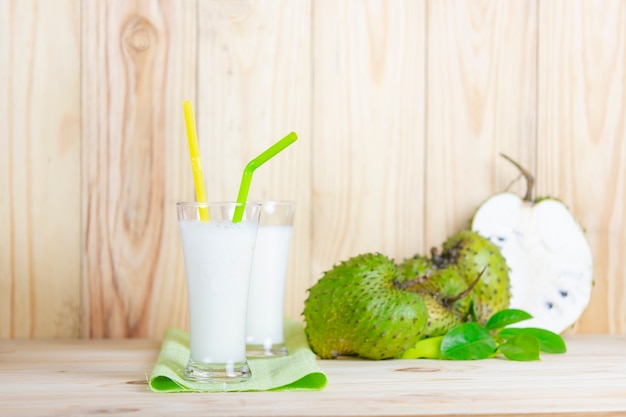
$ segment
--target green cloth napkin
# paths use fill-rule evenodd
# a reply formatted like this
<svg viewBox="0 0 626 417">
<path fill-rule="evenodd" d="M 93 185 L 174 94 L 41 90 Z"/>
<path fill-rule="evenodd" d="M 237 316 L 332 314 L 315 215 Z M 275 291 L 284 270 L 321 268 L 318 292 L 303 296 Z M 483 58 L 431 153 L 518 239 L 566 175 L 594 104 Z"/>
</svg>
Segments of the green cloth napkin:
<svg viewBox="0 0 626 417">
<path fill-rule="evenodd" d="M 284 328 L 285 340 L 289 355 L 283 357 L 269 358 L 248 358 L 248 362 L 252 375 L 249 380 L 241 383 L 229 384 L 224 383 L 212 384 L 191 382 L 183 379 L 182 375 L 189 358 L 189 334 L 177 328 L 170 328 L 165 333 L 160 353 L 149 380 L 149 384 L 153 391 L 158 392 L 221 392 L 225 391 L 310 390 L 319 390 L 325 387 L 327 379 L 318 366 L 315 355 L 309 348 L 302 325 L 298 322 L 286 319 Z"/>
</svg>

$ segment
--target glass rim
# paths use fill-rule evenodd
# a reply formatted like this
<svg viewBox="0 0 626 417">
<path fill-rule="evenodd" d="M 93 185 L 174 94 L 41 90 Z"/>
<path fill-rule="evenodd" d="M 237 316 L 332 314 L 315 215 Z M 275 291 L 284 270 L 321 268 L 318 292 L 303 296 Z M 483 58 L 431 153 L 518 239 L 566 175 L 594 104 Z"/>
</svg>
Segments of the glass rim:
<svg viewBox="0 0 626 417">
<path fill-rule="evenodd" d="M 244 202 L 246 203 L 241 203 L 233 201 L 211 202 L 200 202 L 190 201 L 186 202 L 185 201 L 181 202 L 176 202 L 176 207 L 208 207 L 225 206 L 229 207 L 248 206 L 261 206 L 261 203 L 252 201 Z"/>
<path fill-rule="evenodd" d="M 253 200 L 249 201 L 252 202 L 257 203 L 262 205 L 265 204 L 278 204 L 289 205 L 293 205 L 297 204 L 295 200 Z"/>
</svg>

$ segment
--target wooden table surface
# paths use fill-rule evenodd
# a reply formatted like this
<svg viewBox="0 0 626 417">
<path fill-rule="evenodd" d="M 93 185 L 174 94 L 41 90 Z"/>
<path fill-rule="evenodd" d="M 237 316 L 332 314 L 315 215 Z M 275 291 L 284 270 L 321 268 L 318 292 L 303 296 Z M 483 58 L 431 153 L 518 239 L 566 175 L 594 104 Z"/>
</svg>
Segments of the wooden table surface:
<svg viewBox="0 0 626 417">
<path fill-rule="evenodd" d="M 159 394 L 151 392 L 146 381 L 159 350 L 160 342 L 147 340 L 70 340 L 58 341 L 0 340 L 0 416 L 68 416 L 111 415 L 146 416 L 166 415 L 177 416 L 211 415 L 218 416 L 449 416 L 453 415 L 570 416 L 626 416 L 626 336 L 578 335 L 565 337 L 569 352 L 563 355 L 543 355 L 540 362 L 515 362 L 499 359 L 475 361 L 390 360 L 377 362 L 354 359 L 319 361 L 320 366 L 328 378 L 328 386 L 321 391 L 299 392 L 214 393 Z"/>
</svg>

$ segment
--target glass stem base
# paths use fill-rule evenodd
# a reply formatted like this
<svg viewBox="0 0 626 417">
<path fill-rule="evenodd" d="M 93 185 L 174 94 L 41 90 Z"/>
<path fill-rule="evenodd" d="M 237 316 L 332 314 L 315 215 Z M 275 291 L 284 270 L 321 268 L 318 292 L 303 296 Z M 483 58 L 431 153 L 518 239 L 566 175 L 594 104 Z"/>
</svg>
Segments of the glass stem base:
<svg viewBox="0 0 626 417">
<path fill-rule="evenodd" d="M 193 382 L 208 383 L 238 383 L 246 381 L 251 377 L 251 372 L 246 361 L 242 362 L 225 363 L 207 363 L 197 362 L 190 359 L 184 371 L 183 375 L 185 379 Z"/>
<path fill-rule="evenodd" d="M 267 346 L 260 344 L 246 344 L 246 356 L 253 358 L 266 358 L 287 356 L 288 352 L 287 348 L 284 343 L 278 343 Z"/>
</svg>

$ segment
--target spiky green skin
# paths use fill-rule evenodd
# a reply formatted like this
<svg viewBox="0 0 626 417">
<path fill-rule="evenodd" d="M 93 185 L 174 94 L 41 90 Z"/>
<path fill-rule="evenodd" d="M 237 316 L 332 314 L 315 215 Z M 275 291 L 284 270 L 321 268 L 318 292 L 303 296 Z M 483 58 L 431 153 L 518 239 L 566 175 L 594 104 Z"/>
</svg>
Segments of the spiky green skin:
<svg viewBox="0 0 626 417">
<path fill-rule="evenodd" d="M 417 292 L 423 296 L 429 312 L 429 317 L 424 337 L 431 337 L 441 335 L 465 321 L 469 312 L 471 301 L 468 297 L 463 297 L 458 300 L 451 301 L 467 289 L 468 285 L 456 266 L 449 265 L 441 269 L 436 269 L 431 260 L 425 257 L 417 255 L 405 261 L 398 266 L 399 274 L 398 280 L 407 291 Z"/>
<path fill-rule="evenodd" d="M 400 283 L 413 280 L 417 278 L 429 276 L 434 268 L 431 260 L 424 256 L 420 255 L 416 255 L 411 258 L 405 259 L 402 263 L 398 265 L 398 276 L 396 281 Z"/>
<path fill-rule="evenodd" d="M 417 255 L 397 265 L 382 254 L 363 254 L 343 262 L 326 272 L 310 290 L 303 313 L 306 321 L 305 333 L 314 352 L 322 358 L 333 358 L 343 355 L 355 355 L 371 359 L 381 359 L 397 357 L 422 338 L 442 335 L 467 320 L 473 304 L 479 322 L 483 323 L 495 312 L 508 307 L 510 295 L 507 265 L 499 250 L 493 243 L 472 231 L 463 231 L 446 240 L 441 255 L 434 253 L 432 258 Z"/>
<path fill-rule="evenodd" d="M 305 333 L 314 352 L 322 358 L 332 358 L 343 355 L 355 355 L 371 359 L 395 358 L 423 337 L 428 317 L 427 307 L 421 295 L 400 289 L 395 286 L 394 281 L 397 276 L 397 268 L 394 262 L 380 254 L 364 254 L 345 261 L 326 272 L 323 276 L 309 291 L 309 296 L 305 303 L 304 315 L 306 322 Z"/>
<path fill-rule="evenodd" d="M 458 295 L 467 289 L 468 285 L 463 276 L 453 264 L 441 269 L 431 269 L 428 274 L 417 279 L 410 285 L 405 286 L 409 290 L 422 292 L 430 294 L 436 300 L 443 301 Z M 406 281 L 408 285 L 411 281 Z"/>
<path fill-rule="evenodd" d="M 428 319 L 424 333 L 423 338 L 439 336 L 443 335 L 455 327 L 463 323 L 465 320 L 464 316 L 455 311 L 440 301 L 423 293 L 425 302 L 428 310 Z"/>
<path fill-rule="evenodd" d="M 482 272 L 482 276 L 469 295 L 473 302 L 479 323 L 485 323 L 492 314 L 508 307 L 510 298 L 509 267 L 497 246 L 487 239 L 470 230 L 464 230 L 448 238 L 443 245 L 442 257 L 444 264 L 455 264 L 468 284 L 472 283 Z"/>
</svg>

